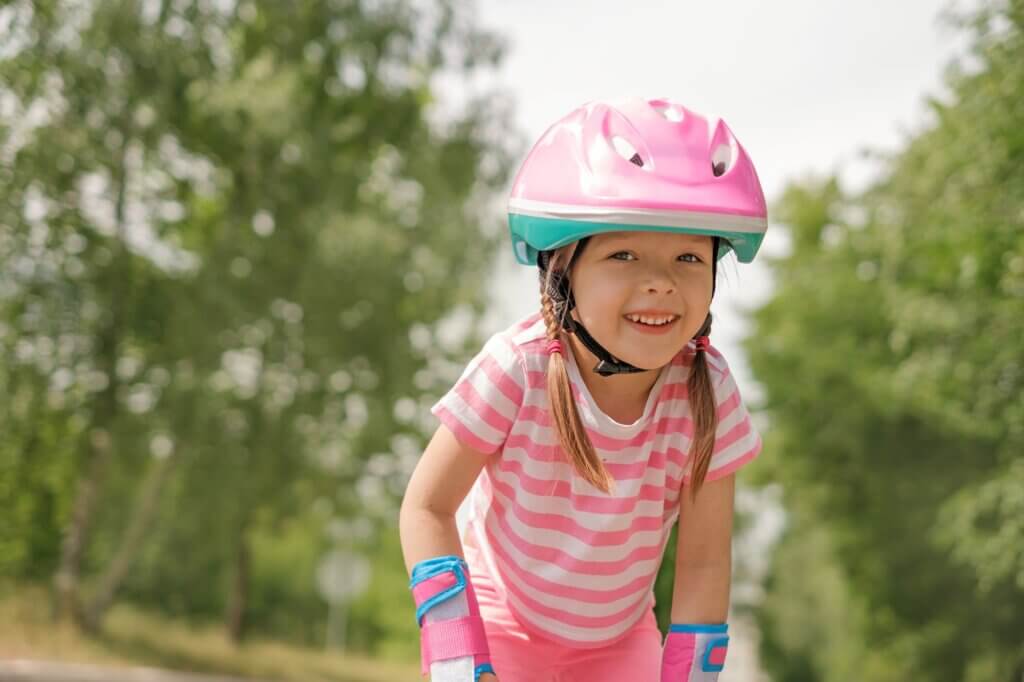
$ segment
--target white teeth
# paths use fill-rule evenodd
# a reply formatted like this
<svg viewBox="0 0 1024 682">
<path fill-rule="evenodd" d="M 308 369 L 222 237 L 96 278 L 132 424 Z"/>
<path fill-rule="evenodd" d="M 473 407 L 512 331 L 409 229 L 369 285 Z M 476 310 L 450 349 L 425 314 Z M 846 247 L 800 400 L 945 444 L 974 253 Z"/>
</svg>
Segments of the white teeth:
<svg viewBox="0 0 1024 682">
<path fill-rule="evenodd" d="M 674 321 L 677 316 L 659 317 L 651 317 L 631 314 L 626 317 L 632 321 L 654 326 L 659 326 Z"/>
</svg>

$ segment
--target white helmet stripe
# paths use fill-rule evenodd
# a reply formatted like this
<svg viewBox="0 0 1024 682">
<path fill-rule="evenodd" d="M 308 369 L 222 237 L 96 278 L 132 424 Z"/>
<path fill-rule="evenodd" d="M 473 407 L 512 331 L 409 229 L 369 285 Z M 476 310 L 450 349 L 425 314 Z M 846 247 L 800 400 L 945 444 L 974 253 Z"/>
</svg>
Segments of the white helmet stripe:
<svg viewBox="0 0 1024 682">
<path fill-rule="evenodd" d="M 510 197 L 508 204 L 508 212 L 535 217 L 618 224 L 637 224 L 664 227 L 692 228 L 713 231 L 722 230 L 751 233 L 765 233 L 768 221 L 762 217 L 714 213 L 610 207 L 606 208 L 542 202 Z"/>
</svg>

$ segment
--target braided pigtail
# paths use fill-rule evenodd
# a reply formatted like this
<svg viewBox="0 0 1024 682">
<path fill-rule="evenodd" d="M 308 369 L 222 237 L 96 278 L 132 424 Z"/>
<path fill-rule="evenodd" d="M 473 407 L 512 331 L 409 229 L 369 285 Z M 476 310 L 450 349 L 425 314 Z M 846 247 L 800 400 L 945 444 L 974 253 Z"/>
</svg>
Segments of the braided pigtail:
<svg viewBox="0 0 1024 682">
<path fill-rule="evenodd" d="M 614 484 L 614 480 L 599 458 L 587 434 L 579 414 L 571 389 L 571 385 L 563 354 L 571 351 L 567 348 L 549 353 L 547 369 L 547 383 L 550 411 L 559 442 L 569 461 L 579 475 L 596 488 L 609 494 Z M 558 278 L 568 276 L 561 271 L 562 263 L 568 260 L 565 255 L 567 250 L 563 249 L 553 254 L 546 269 L 540 272 L 542 312 L 546 328 L 548 342 L 561 341 L 562 323 L 569 310 L 568 302 L 562 301 L 558 305 L 551 294 Z"/>
<path fill-rule="evenodd" d="M 691 465 L 691 497 L 695 498 L 707 474 L 713 452 L 718 422 L 717 407 L 706 358 L 707 351 L 698 345 L 687 382 L 689 399 L 694 426 L 694 433 L 689 458 Z M 704 324 L 696 336 L 709 336 L 711 329 L 713 315 L 709 312 Z"/>
</svg>

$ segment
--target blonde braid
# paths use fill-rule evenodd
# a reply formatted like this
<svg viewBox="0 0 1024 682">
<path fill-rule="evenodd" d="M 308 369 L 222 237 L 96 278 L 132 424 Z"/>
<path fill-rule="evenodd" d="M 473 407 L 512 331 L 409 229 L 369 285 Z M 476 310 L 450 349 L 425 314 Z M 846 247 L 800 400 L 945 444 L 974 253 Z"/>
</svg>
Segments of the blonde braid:
<svg viewBox="0 0 1024 682">
<path fill-rule="evenodd" d="M 547 370 L 547 385 L 550 411 L 559 442 L 569 462 L 578 474 L 592 485 L 609 494 L 614 486 L 614 480 L 601 461 L 587 434 L 579 414 L 573 395 L 563 353 L 571 352 L 567 346 L 562 351 L 549 354 Z M 556 317 L 555 303 L 550 294 L 554 273 L 564 259 L 564 250 L 559 250 L 551 259 L 545 272 L 541 272 L 541 309 L 545 324 L 548 342 L 561 340 L 562 323 Z M 568 313 L 568 303 L 562 306 L 561 315 L 563 319 Z"/>
<path fill-rule="evenodd" d="M 695 499 L 705 479 L 714 449 L 718 420 L 716 400 L 706 357 L 706 351 L 697 349 L 694 357 L 687 383 L 689 400 L 694 426 L 694 433 L 689 456 L 691 463 L 691 498 Z M 709 313 L 697 336 L 706 336 L 710 334 L 713 316 Z"/>
</svg>

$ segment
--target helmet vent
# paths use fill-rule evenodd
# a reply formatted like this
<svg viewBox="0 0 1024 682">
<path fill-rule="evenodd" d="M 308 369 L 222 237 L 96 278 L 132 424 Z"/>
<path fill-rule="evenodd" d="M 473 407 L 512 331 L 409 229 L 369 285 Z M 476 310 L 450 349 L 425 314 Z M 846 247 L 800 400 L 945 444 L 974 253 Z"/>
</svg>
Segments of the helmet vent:
<svg viewBox="0 0 1024 682">
<path fill-rule="evenodd" d="M 715 150 L 712 156 L 712 170 L 715 177 L 723 175 L 729 168 L 733 160 L 733 150 L 729 145 L 721 144 Z"/>
<path fill-rule="evenodd" d="M 613 136 L 612 141 L 613 145 L 618 153 L 625 159 L 639 167 L 644 167 L 644 163 L 642 158 L 630 142 L 621 136 Z"/>
<path fill-rule="evenodd" d="M 658 100 L 650 102 L 651 107 L 660 113 L 666 120 L 673 122 L 679 122 L 683 120 L 683 113 L 681 109 L 664 101 Z"/>
<path fill-rule="evenodd" d="M 521 262 L 525 263 L 529 262 L 527 245 L 525 241 L 515 241 L 514 246 L 515 251 L 518 258 Z"/>
</svg>

